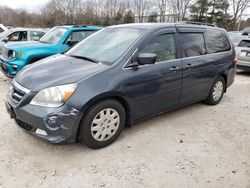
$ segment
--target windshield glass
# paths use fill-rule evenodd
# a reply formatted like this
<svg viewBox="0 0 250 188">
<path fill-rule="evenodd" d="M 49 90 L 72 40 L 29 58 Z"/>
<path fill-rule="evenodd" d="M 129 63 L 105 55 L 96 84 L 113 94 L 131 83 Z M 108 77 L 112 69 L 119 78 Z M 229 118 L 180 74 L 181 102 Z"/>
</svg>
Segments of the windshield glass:
<svg viewBox="0 0 250 188">
<path fill-rule="evenodd" d="M 117 59 L 121 57 L 124 52 L 140 37 L 145 30 L 141 29 L 121 28 L 106 28 L 108 29 L 104 29 L 97 33 L 89 37 L 71 49 L 65 54 L 68 55 L 76 57 L 86 57 L 90 59 L 110 65 L 112 65 Z"/>
<path fill-rule="evenodd" d="M 58 42 L 61 38 L 67 31 L 67 29 L 62 27 L 56 27 L 52 29 L 40 39 L 40 42 L 44 43 L 53 44 Z"/>
</svg>

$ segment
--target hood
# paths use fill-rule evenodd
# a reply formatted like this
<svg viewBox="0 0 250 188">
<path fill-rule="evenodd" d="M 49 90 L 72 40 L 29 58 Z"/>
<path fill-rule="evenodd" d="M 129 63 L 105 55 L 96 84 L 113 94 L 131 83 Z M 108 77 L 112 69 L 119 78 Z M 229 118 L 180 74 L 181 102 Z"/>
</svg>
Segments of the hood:
<svg viewBox="0 0 250 188">
<path fill-rule="evenodd" d="M 26 67 L 26 68 L 19 72 L 15 79 L 19 84 L 27 88 L 32 91 L 39 91 L 42 89 L 53 86 L 67 84 L 71 83 L 75 83 L 80 80 L 83 79 L 108 67 L 107 65 L 99 64 L 80 59 L 75 58 L 59 54 L 57 55 L 51 56 Z"/>
<path fill-rule="evenodd" d="M 4 46 L 8 49 L 15 50 L 15 51 L 29 49 L 31 48 L 34 49 L 40 48 L 38 49 L 45 48 L 49 48 L 47 47 L 51 46 L 51 44 L 47 44 L 35 41 L 31 41 L 27 42 L 18 42 L 8 43 Z"/>
</svg>

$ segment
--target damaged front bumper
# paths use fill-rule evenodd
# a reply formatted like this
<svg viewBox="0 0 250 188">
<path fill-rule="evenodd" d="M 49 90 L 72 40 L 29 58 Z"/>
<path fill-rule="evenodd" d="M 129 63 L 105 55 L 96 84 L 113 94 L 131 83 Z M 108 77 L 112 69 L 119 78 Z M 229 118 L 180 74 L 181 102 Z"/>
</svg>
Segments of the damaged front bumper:
<svg viewBox="0 0 250 188">
<path fill-rule="evenodd" d="M 79 111 L 72 107 L 66 104 L 58 108 L 50 108 L 34 106 L 29 104 L 30 100 L 33 98 L 33 94 L 29 93 L 25 94 L 23 98 L 20 102 L 16 103 L 16 102 L 12 97 L 11 91 L 7 97 L 6 104 L 5 102 L 7 111 L 12 119 L 16 122 L 16 124 L 26 132 L 32 135 L 43 139 L 51 143 L 58 144 L 71 143 L 76 141 L 77 130 L 81 120 L 83 114 Z"/>
</svg>

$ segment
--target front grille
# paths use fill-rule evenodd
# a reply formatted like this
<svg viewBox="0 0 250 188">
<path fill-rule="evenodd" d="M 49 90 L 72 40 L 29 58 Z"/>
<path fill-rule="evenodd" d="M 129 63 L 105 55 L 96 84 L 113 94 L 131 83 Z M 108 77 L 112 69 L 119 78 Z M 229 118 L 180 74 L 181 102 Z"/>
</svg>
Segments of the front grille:
<svg viewBox="0 0 250 188">
<path fill-rule="evenodd" d="M 11 94 L 11 98 L 17 103 L 19 103 L 22 99 L 24 96 L 26 94 L 21 92 L 17 91 L 14 87 Z"/>
<path fill-rule="evenodd" d="M 11 88 L 10 86 L 9 97 L 12 99 L 14 103 L 18 104 L 24 97 L 28 92 L 29 94 L 29 90 L 25 88 L 19 84 L 14 80 L 13 81 Z"/>
<path fill-rule="evenodd" d="M 19 126 L 27 131 L 31 131 L 33 128 L 33 126 L 26 123 L 20 120 L 16 119 L 16 121 Z"/>
</svg>

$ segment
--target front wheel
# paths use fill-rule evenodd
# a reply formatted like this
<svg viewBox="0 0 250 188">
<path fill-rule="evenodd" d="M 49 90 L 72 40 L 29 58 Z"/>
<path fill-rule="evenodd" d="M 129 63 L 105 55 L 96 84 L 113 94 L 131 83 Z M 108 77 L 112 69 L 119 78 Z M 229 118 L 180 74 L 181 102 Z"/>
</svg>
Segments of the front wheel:
<svg viewBox="0 0 250 188">
<path fill-rule="evenodd" d="M 101 148 L 109 145 L 116 140 L 124 128 L 125 126 L 126 117 L 125 110 L 121 104 L 115 100 L 104 100 L 94 105 L 88 110 L 81 123 L 80 128 L 79 137 L 81 142 L 86 144 L 89 147 L 95 149 Z"/>
<path fill-rule="evenodd" d="M 217 78 L 214 82 L 212 86 L 208 97 L 205 101 L 206 104 L 210 105 L 214 105 L 218 104 L 221 100 L 224 94 L 225 89 L 226 85 L 225 87 L 225 81 L 223 77 L 218 77 L 220 78 Z"/>
</svg>

